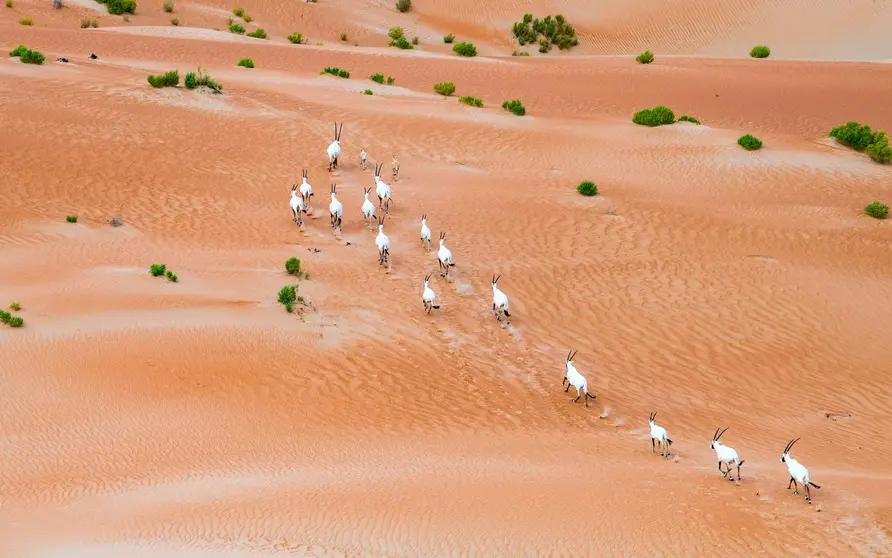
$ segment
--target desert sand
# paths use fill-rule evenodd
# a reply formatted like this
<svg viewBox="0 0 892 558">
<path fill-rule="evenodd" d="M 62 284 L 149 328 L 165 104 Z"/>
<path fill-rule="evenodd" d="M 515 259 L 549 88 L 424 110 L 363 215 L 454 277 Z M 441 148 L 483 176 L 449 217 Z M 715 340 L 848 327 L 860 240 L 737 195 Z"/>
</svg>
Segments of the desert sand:
<svg viewBox="0 0 892 558">
<path fill-rule="evenodd" d="M 865 203 L 892 200 L 892 170 L 827 138 L 828 129 L 852 119 L 892 131 L 892 10 L 883 2 L 756 1 L 490 2 L 415 0 L 412 13 L 398 14 L 390 1 L 348 0 L 305 2 L 177 0 L 174 14 L 163 13 L 161 0 L 142 0 L 128 22 L 89 0 L 69 0 L 57 11 L 45 0 L 14 0 L 14 8 L 0 7 L 0 48 L 25 44 L 47 54 L 43 67 L 0 58 L 0 307 L 18 301 L 25 328 L 0 327 L 0 555 L 13 557 L 372 556 L 696 555 L 875 556 L 892 554 L 892 343 L 892 223 L 864 215 Z M 581 44 L 569 52 L 513 58 L 510 25 L 524 13 L 563 13 L 578 29 Z M 386 230 L 392 241 L 391 269 L 383 269 L 359 209 L 378 161 L 394 193 Z M 223 94 L 149 87 L 145 76 L 177 68 L 181 76 L 201 65 L 224 87 Z M 781 451 L 793 437 L 803 437 L 793 452 L 819 485 L 812 506 L 791 493 Z M 309 306 L 289 315 L 276 301 L 289 257 L 299 257 L 310 277 L 297 283 Z M 709 437 L 718 426 L 745 460 L 739 486 L 719 475 Z M 660 103 L 697 117 L 704 125 L 635 126 L 631 113 Z M 288 192 L 306 167 L 316 195 L 302 231 L 292 222 Z M 564 358 L 571 348 L 596 400 L 587 408 L 563 390 Z M 271 36 L 266 42 L 226 33 L 226 17 L 239 5 Z M 675 441 L 668 461 L 651 451 L 646 417 L 654 410 Z M 437 276 L 436 235 L 445 230 L 456 262 L 448 280 Z M 511 324 L 497 322 L 491 310 L 493 272 L 511 301 Z M 484 100 L 484 108 L 471 108 L 432 92 L 441 80 Z M 344 122 L 340 167 L 328 174 L 326 153 L 333 121 Z M 387 48 L 387 29 L 396 24 L 421 40 L 415 51 Z M 331 182 L 344 206 L 343 230 L 333 235 L 326 213 Z M 480 57 L 460 59 L 439 38 L 450 32 L 477 45 Z M 429 272 L 441 309 L 422 313 L 422 279 Z M 419 241 L 420 216 L 427 213 L 435 251 L 425 252 Z M 149 275 L 153 263 L 164 263 L 180 277 L 177 284 Z M 758 152 L 743 151 L 735 141 L 749 132 L 766 142 Z M 519 118 L 499 108 L 505 99 L 522 99 L 528 114 Z M 601 195 L 585 199 L 574 190 L 581 180 L 596 181 Z M 751 45 L 771 44 L 771 59 L 749 59 Z M 350 80 L 318 75 L 324 66 L 348 68 Z M 658 55 L 648 67 L 632 59 L 647 47 Z M 390 87 L 366 79 L 376 71 L 397 79 Z M 389 176 L 394 152 L 403 165 L 396 181 Z M 296 30 L 309 40 L 298 47 L 284 38 Z M 360 148 L 369 152 L 369 170 L 359 169 Z M 255 60 L 254 70 L 235 67 L 244 56 Z M 98 29 L 79 29 L 84 18 L 98 19 Z"/>
</svg>

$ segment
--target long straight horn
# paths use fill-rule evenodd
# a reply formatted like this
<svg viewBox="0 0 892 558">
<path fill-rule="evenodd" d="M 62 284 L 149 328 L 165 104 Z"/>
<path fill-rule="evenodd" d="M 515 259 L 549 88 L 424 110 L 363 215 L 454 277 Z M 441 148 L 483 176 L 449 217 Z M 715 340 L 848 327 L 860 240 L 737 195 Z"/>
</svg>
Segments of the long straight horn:
<svg viewBox="0 0 892 558">
<path fill-rule="evenodd" d="M 716 438 L 716 440 L 719 440 L 723 434 L 727 431 L 729 427 L 726 427 L 725 429 L 720 432 Z"/>
<path fill-rule="evenodd" d="M 578 352 L 578 350 L 575 350 L 572 354 L 570 358 L 571 362 L 573 360 Z"/>
<path fill-rule="evenodd" d="M 340 125 L 340 126 L 337 133 L 337 138 L 339 142 L 342 133 L 343 127 L 343 121 Z"/>
<path fill-rule="evenodd" d="M 721 427 L 717 428 L 713 435 L 712 439 L 714 442 L 717 438 L 718 433 L 720 429 L 720 428 Z"/>
<path fill-rule="evenodd" d="M 337 137 L 337 124 L 338 123 L 334 122 L 334 138 L 336 141 Z"/>
<path fill-rule="evenodd" d="M 793 440 L 791 440 L 786 444 L 785 448 L 782 453 L 786 454 L 787 453 L 789 452 L 791 445 L 793 442 Z"/>
<path fill-rule="evenodd" d="M 657 413 L 655 412 L 654 411 L 650 419 L 652 421 L 654 421 Z"/>
<path fill-rule="evenodd" d="M 789 453 L 792 449 L 796 442 L 798 442 L 800 438 L 795 438 L 797 439 L 792 440 L 789 445 L 786 451 L 786 453 Z"/>
<path fill-rule="evenodd" d="M 498 275 L 495 279 L 496 284 L 499 280 L 501 276 L 502 275 Z"/>
</svg>

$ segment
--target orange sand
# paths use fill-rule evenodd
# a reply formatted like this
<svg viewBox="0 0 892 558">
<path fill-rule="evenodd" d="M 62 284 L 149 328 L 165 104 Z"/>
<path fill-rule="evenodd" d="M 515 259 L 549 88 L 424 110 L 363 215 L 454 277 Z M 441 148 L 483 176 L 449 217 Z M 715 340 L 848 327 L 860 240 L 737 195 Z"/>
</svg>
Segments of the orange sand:
<svg viewBox="0 0 892 558">
<path fill-rule="evenodd" d="M 0 7 L 0 48 L 26 44 L 48 55 L 42 68 L 0 58 L 0 306 L 19 301 L 26 328 L 0 330 L 0 556 L 32 557 L 354 555 L 887 555 L 892 545 L 891 382 L 892 222 L 871 220 L 861 209 L 873 199 L 892 201 L 892 171 L 826 139 L 828 128 L 851 119 L 892 130 L 892 66 L 875 62 L 892 56 L 892 9 L 864 0 L 841 10 L 816 0 L 733 2 L 534 2 L 536 15 L 562 10 L 580 31 L 580 46 L 571 52 L 512 59 L 508 28 L 528 7 L 515 3 L 417 0 L 412 14 L 397 14 L 389 1 L 247 2 L 241 4 L 272 37 L 266 42 L 214 31 L 234 6 L 179 0 L 174 15 L 163 13 L 161 0 L 142 1 L 128 23 L 83 0 L 56 11 L 46 1 L 16 0 L 14 9 Z M 380 160 L 395 199 L 386 226 L 393 247 L 390 273 L 378 267 L 373 233 L 365 229 L 359 206 Z M 201 64 L 224 86 L 224 95 L 148 87 L 145 75 L 179 67 L 181 77 Z M 821 486 L 811 507 L 787 491 L 781 448 L 800 435 L 794 452 Z M 289 316 L 274 297 L 287 282 L 283 261 L 297 255 L 311 276 L 299 288 L 315 310 Z M 718 425 L 746 461 L 741 486 L 721 480 L 708 439 Z M 417 238 L 422 212 L 435 234 L 445 230 L 457 264 L 447 282 Z M 630 123 L 632 112 L 657 103 L 697 116 L 704 124 L 647 129 Z M 315 190 L 314 212 L 301 233 L 290 219 L 288 191 L 305 166 Z M 597 401 L 587 409 L 560 388 L 564 358 L 571 347 Z M 663 460 L 649 450 L 646 415 L 655 409 L 674 440 L 673 459 Z M 512 324 L 498 324 L 490 311 L 492 272 L 511 299 Z M 449 80 L 487 105 L 479 110 L 433 94 L 432 83 Z M 325 151 L 334 121 L 345 121 L 341 167 L 329 176 Z M 481 57 L 458 60 L 439 37 L 449 32 L 477 42 Z M 332 235 L 326 211 L 331 181 L 346 209 L 342 235 Z M 418 51 L 385 48 L 391 24 L 422 38 Z M 421 280 L 430 271 L 442 309 L 422 314 Z M 151 263 L 165 263 L 180 276 L 177 285 L 147 274 Z M 744 132 L 760 136 L 766 148 L 750 154 L 734 143 Z M 602 196 L 583 199 L 573 187 L 585 178 L 598 182 Z M 513 97 L 524 101 L 529 115 L 517 119 L 498 107 Z M 772 59 L 751 61 L 745 53 L 758 42 L 773 46 Z M 658 53 L 655 64 L 640 67 L 630 55 L 648 47 Z M 350 69 L 350 80 L 318 75 L 324 65 Z M 401 156 L 400 177 L 389 180 L 390 154 Z M 384 87 L 365 79 L 377 71 L 397 79 Z M 284 36 L 302 30 L 310 44 L 291 46 Z M 370 153 L 369 171 L 358 169 L 361 147 Z M 87 17 L 99 19 L 99 29 L 78 29 Z M 234 66 L 244 56 L 255 60 L 252 71 Z M 112 229 L 105 220 L 121 215 L 126 226 Z"/>
</svg>

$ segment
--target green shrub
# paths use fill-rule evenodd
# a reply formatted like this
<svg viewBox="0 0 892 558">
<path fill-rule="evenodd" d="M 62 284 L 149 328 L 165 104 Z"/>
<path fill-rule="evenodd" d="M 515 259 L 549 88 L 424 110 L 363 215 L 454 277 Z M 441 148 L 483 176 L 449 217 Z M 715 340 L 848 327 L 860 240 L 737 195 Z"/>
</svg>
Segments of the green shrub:
<svg viewBox="0 0 892 558">
<path fill-rule="evenodd" d="M 179 22 L 178 18 L 175 17 L 170 20 L 171 25 L 175 26 L 179 26 Z"/>
<path fill-rule="evenodd" d="M 8 53 L 10 57 L 20 57 L 26 53 L 30 50 L 24 45 L 20 45 Z"/>
<path fill-rule="evenodd" d="M 369 89 L 367 89 L 363 91 L 364 96 L 365 95 L 369 95 L 369 96 L 373 95 L 373 91 Z"/>
<path fill-rule="evenodd" d="M 340 77 L 345 79 L 350 77 L 350 72 L 347 70 L 340 69 L 336 67 L 325 67 L 322 73 L 325 73 Z"/>
<path fill-rule="evenodd" d="M 395 82 L 395 78 L 388 76 L 387 79 L 387 84 L 390 85 L 394 83 Z"/>
<path fill-rule="evenodd" d="M 459 102 L 470 106 L 479 107 L 483 107 L 483 102 L 481 99 L 471 96 L 459 96 Z"/>
<path fill-rule="evenodd" d="M 156 88 L 171 87 L 176 87 L 179 83 L 179 79 L 178 70 L 173 70 L 161 75 L 149 75 L 147 79 L 151 86 Z"/>
<path fill-rule="evenodd" d="M 647 50 L 642 53 L 636 57 L 636 61 L 640 64 L 651 64 L 654 60 L 654 54 L 649 50 Z"/>
<path fill-rule="evenodd" d="M 8 322 L 8 326 L 15 328 L 22 327 L 24 323 L 23 318 L 16 316 L 11 316 Z"/>
<path fill-rule="evenodd" d="M 278 294 L 278 302 L 284 305 L 287 312 L 291 313 L 293 310 L 293 305 L 297 298 L 297 285 L 287 285 L 281 289 Z"/>
<path fill-rule="evenodd" d="M 502 108 L 518 116 L 522 116 L 525 115 L 525 108 L 519 100 L 511 100 L 503 102 Z"/>
<path fill-rule="evenodd" d="M 6 0 L 5 5 L 8 8 L 13 8 L 13 1 L 11 0 Z"/>
<path fill-rule="evenodd" d="M 66 216 L 66 221 L 69 223 L 77 223 L 78 221 L 78 217 L 73 215 L 68 215 L 70 216 Z"/>
<path fill-rule="evenodd" d="M 411 0 L 397 0 L 396 4 L 396 8 L 398 12 L 405 13 L 411 11 L 412 5 Z"/>
<path fill-rule="evenodd" d="M 770 53 L 770 47 L 762 45 L 754 46 L 750 52 L 750 56 L 754 58 L 765 58 L 769 57 Z"/>
<path fill-rule="evenodd" d="M 174 282 L 174 283 L 178 282 L 178 276 L 170 270 L 166 270 L 166 276 L 169 282 Z"/>
<path fill-rule="evenodd" d="M 404 32 L 402 28 L 397 26 L 389 28 L 388 35 L 392 40 L 396 40 L 404 37 Z"/>
<path fill-rule="evenodd" d="M 244 8 L 236 8 L 232 10 L 233 15 L 237 17 L 243 18 L 245 14 L 245 12 Z"/>
<path fill-rule="evenodd" d="M 477 55 L 477 51 L 475 45 L 469 42 L 461 42 L 454 45 L 452 51 L 461 56 L 470 57 L 474 57 Z"/>
<path fill-rule="evenodd" d="M 383 84 L 385 79 L 385 75 L 378 73 L 377 73 L 370 76 L 369 79 L 380 84 Z"/>
<path fill-rule="evenodd" d="M 598 195 L 598 190 L 597 185 L 590 181 L 582 181 L 576 188 L 577 192 L 582 195 L 589 197 Z"/>
<path fill-rule="evenodd" d="M 242 58 L 237 64 L 237 66 L 248 68 L 255 68 L 255 66 L 252 59 L 248 58 Z"/>
<path fill-rule="evenodd" d="M 644 109 L 633 114 L 633 123 L 652 127 L 671 124 L 675 122 L 674 114 L 671 110 L 664 106 L 660 105 L 650 109 Z"/>
<path fill-rule="evenodd" d="M 249 23 L 254 20 L 253 19 L 251 16 L 246 14 L 247 15 L 244 15 L 242 19 L 247 23 Z"/>
<path fill-rule="evenodd" d="M 287 37 L 290 42 L 294 44 L 302 44 L 304 39 L 302 33 L 296 32 L 294 32 Z"/>
<path fill-rule="evenodd" d="M 514 51 L 511 56 L 520 57 L 526 57 L 530 56 L 530 52 L 518 51 Z"/>
<path fill-rule="evenodd" d="M 388 46 L 396 47 L 404 50 L 413 49 L 412 44 L 407 41 L 403 36 L 390 42 Z"/>
<path fill-rule="evenodd" d="M 534 19 L 532 14 L 526 13 L 521 22 L 517 22 L 513 25 L 512 32 L 518 42 L 522 46 L 539 42 L 539 50 L 544 53 L 549 51 L 552 45 L 557 45 L 559 49 L 565 50 L 577 45 L 578 41 L 575 30 L 565 19 L 562 15 L 553 16 L 547 16 L 542 20 Z"/>
<path fill-rule="evenodd" d="M 199 66 L 196 72 L 187 73 L 184 83 L 185 87 L 189 89 L 193 89 L 202 86 L 208 87 L 209 88 L 216 93 L 222 93 L 222 86 L 216 82 Z"/>
<path fill-rule="evenodd" d="M 125 13 L 134 14 L 137 5 L 135 0 L 96 0 L 100 3 L 105 4 L 109 13 L 113 15 L 120 15 Z"/>
<path fill-rule="evenodd" d="M 285 262 L 285 268 L 287 273 L 298 277 L 302 276 L 301 261 L 297 257 L 292 257 Z"/>
<path fill-rule="evenodd" d="M 17 312 L 21 310 L 21 307 L 19 303 L 15 302 L 14 302 L 10 304 L 10 309 Z"/>
<path fill-rule="evenodd" d="M 253 32 L 247 33 L 248 38 L 249 37 L 261 39 L 267 39 L 267 35 L 263 29 L 259 28 Z"/>
<path fill-rule="evenodd" d="M 340 40 L 343 41 L 347 41 L 347 33 L 345 32 L 341 32 L 340 35 Z"/>
<path fill-rule="evenodd" d="M 3 310 L 0 310 L 0 320 L 4 323 L 8 324 L 12 316 L 10 313 Z"/>
<path fill-rule="evenodd" d="M 866 153 L 875 161 L 882 164 L 889 163 L 892 159 L 892 147 L 889 146 L 889 139 L 885 131 L 881 131 L 877 133 L 877 141 L 866 148 Z"/>
<path fill-rule="evenodd" d="M 738 139 L 737 143 L 742 147 L 747 150 L 757 150 L 761 148 L 763 144 L 763 142 L 750 134 L 746 134 Z"/>
<path fill-rule="evenodd" d="M 164 12 L 169 13 L 173 13 L 174 9 L 174 4 L 172 0 L 168 0 L 164 3 L 163 8 Z"/>
<path fill-rule="evenodd" d="M 887 205 L 882 203 L 878 201 L 875 201 L 865 207 L 865 212 L 869 215 L 877 219 L 884 219 L 887 217 L 889 209 Z"/>
<path fill-rule="evenodd" d="M 29 50 L 21 55 L 20 59 L 22 63 L 27 64 L 41 65 L 44 63 L 45 59 L 44 55 L 40 52 L 35 50 Z"/>
<path fill-rule="evenodd" d="M 25 26 L 32 26 L 33 22 L 32 18 L 22 18 L 18 20 L 18 23 Z"/>
<path fill-rule="evenodd" d="M 834 138 L 840 143 L 858 151 L 865 151 L 869 146 L 877 141 L 877 133 L 872 131 L 869 126 L 859 124 L 858 122 L 850 121 L 843 126 L 832 128 L 828 135 Z"/>
<path fill-rule="evenodd" d="M 167 270 L 165 264 L 152 264 L 150 268 L 150 274 L 154 277 L 163 276 Z"/>
<path fill-rule="evenodd" d="M 80 27 L 83 29 L 88 28 L 98 28 L 98 24 L 97 20 L 83 19 L 80 23 Z"/>
<path fill-rule="evenodd" d="M 433 89 L 438 93 L 445 96 L 450 96 L 454 93 L 456 89 L 455 85 L 451 82 L 441 82 L 434 85 Z"/>
<path fill-rule="evenodd" d="M 701 122 L 699 120 L 692 116 L 687 115 L 683 115 L 677 119 L 678 122 L 689 122 L 693 123 L 697 125 L 701 125 Z"/>
<path fill-rule="evenodd" d="M 229 26 L 229 31 L 232 33 L 240 34 L 244 34 L 245 32 L 245 28 L 238 24 L 234 24 Z"/>
<path fill-rule="evenodd" d="M 450 33 L 449 34 L 443 37 L 443 39 L 444 43 L 449 44 L 453 43 L 453 42 L 455 38 L 454 34 Z"/>
</svg>

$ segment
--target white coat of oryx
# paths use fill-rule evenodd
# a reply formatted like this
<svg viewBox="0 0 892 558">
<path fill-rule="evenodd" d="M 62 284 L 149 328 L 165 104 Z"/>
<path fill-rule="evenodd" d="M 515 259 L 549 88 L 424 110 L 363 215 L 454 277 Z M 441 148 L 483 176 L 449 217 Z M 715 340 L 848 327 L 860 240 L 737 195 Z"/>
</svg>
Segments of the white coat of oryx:
<svg viewBox="0 0 892 558">
<path fill-rule="evenodd" d="M 343 123 L 340 124 L 340 129 L 335 121 L 334 128 L 334 137 L 332 142 L 326 150 L 329 162 L 328 170 L 331 172 L 332 168 L 337 168 L 338 164 L 338 160 L 341 154 L 340 140 L 343 127 Z"/>
<path fill-rule="evenodd" d="M 491 284 L 493 292 L 493 302 L 492 309 L 498 321 L 502 322 L 502 315 L 509 319 L 506 322 L 510 324 L 510 316 L 507 295 L 498 288 L 498 282 L 501 276 L 502 275 L 493 275 Z"/>
<path fill-rule="evenodd" d="M 391 200 L 391 187 L 380 178 L 380 173 L 384 163 L 376 164 L 374 180 L 376 187 L 376 194 L 379 200 L 379 209 L 383 210 L 385 215 L 388 215 L 389 211 L 389 204 Z"/>
<path fill-rule="evenodd" d="M 731 464 L 736 465 L 737 471 L 737 483 L 739 484 L 741 477 L 740 469 L 745 461 L 739 459 L 738 452 L 734 449 L 721 443 L 720 438 L 728 428 L 723 430 L 717 429 L 715 432 L 710 446 L 716 453 L 719 471 L 723 474 L 723 478 L 727 478 L 731 481 L 735 480 L 731 471 Z M 726 466 L 726 470 L 721 469 L 723 464 Z"/>
<path fill-rule="evenodd" d="M 313 194 L 312 186 L 308 182 L 308 170 L 303 168 L 302 175 L 302 183 L 299 188 L 304 207 L 306 212 L 310 210 L 310 204 L 311 198 Z"/>
<path fill-rule="evenodd" d="M 304 207 L 302 198 L 298 195 L 297 190 L 298 186 L 295 183 L 292 187 L 291 192 L 290 207 L 293 214 L 294 221 L 299 227 L 302 226 L 302 214 L 306 212 Z"/>
<path fill-rule="evenodd" d="M 421 220 L 421 225 L 420 236 L 422 245 L 428 252 L 430 251 L 431 235 L 431 229 L 428 227 L 426 214 L 423 214 Z"/>
<path fill-rule="evenodd" d="M 330 212 L 330 222 L 332 228 L 340 230 L 343 212 L 343 207 L 341 202 L 336 198 L 336 185 L 331 183 L 330 188 L 331 201 L 329 206 Z"/>
<path fill-rule="evenodd" d="M 371 224 L 376 218 L 375 208 L 374 204 L 370 201 L 369 196 L 372 188 L 364 188 L 364 201 L 361 208 L 367 227 L 371 229 Z"/>
<path fill-rule="evenodd" d="M 801 438 L 796 438 L 789 442 L 782 453 L 780 461 L 786 463 L 790 477 L 790 481 L 787 488 L 789 490 L 791 485 L 795 487 L 793 494 L 798 494 L 798 485 L 802 484 L 804 488 L 805 496 L 806 501 L 811 505 L 810 490 L 810 486 L 820 490 L 821 487 L 810 480 L 809 472 L 807 468 L 791 457 L 790 452 L 795 444 Z"/>
<path fill-rule="evenodd" d="M 436 304 L 436 293 L 430 288 L 429 283 L 431 278 L 431 274 L 425 275 L 423 286 L 423 295 L 422 299 L 425 311 L 429 314 L 431 313 L 431 309 L 438 309 L 441 307 Z"/>
<path fill-rule="evenodd" d="M 440 270 L 440 275 L 444 278 L 448 276 L 449 268 L 454 266 L 451 250 L 446 247 L 445 242 L 446 233 L 441 231 L 439 242 L 440 246 L 437 254 Z"/>
<path fill-rule="evenodd" d="M 368 155 L 364 148 L 361 148 L 360 155 L 360 167 L 362 171 L 366 170 L 366 167 Z"/>
<path fill-rule="evenodd" d="M 591 395 L 587 389 L 587 381 L 585 377 L 578 372 L 573 362 L 577 352 L 571 350 L 568 354 L 565 364 L 566 372 L 562 382 L 562 387 L 566 382 L 566 394 L 571 386 L 576 388 L 577 396 L 572 402 L 576 403 L 584 393 L 585 398 L 585 406 L 588 407 L 588 398 L 594 400 L 595 396 Z"/>
<path fill-rule="evenodd" d="M 652 443 L 652 452 L 656 451 L 654 446 L 659 445 L 661 451 L 660 455 L 669 458 L 669 448 L 672 443 L 665 428 L 658 426 L 655 422 L 656 412 L 652 412 L 649 418 L 650 435 Z"/>
<path fill-rule="evenodd" d="M 384 217 L 380 216 L 378 219 L 378 227 L 379 231 L 375 241 L 379 254 L 379 266 L 388 263 L 390 250 L 390 239 L 384 232 Z"/>
</svg>

